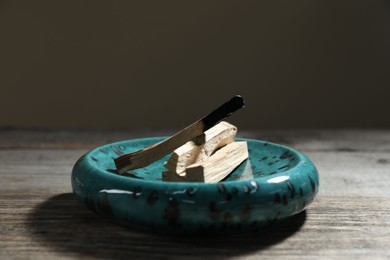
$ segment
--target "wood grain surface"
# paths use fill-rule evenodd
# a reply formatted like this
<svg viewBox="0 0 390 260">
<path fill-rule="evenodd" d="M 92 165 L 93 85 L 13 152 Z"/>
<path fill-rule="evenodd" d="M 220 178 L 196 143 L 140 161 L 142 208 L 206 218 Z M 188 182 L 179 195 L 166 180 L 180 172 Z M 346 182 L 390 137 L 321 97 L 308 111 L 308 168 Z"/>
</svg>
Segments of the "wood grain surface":
<svg viewBox="0 0 390 260">
<path fill-rule="evenodd" d="M 85 152 L 99 145 L 114 141 L 142 137 L 171 135 L 172 131 L 161 132 L 145 131 L 141 133 L 113 131 L 55 131 L 2 129 L 0 133 L 0 259 L 78 259 L 82 258 L 113 259 L 220 259 L 228 258 L 255 259 L 390 259 L 390 130 L 355 130 L 255 131 L 241 132 L 240 136 L 276 142 L 287 145 L 304 153 L 314 162 L 320 173 L 320 191 L 315 201 L 307 210 L 276 229 L 242 236 L 228 236 L 216 238 L 204 237 L 179 237 L 142 233 L 115 225 L 97 216 L 76 201 L 71 192 L 70 175 L 73 164 Z"/>
</svg>

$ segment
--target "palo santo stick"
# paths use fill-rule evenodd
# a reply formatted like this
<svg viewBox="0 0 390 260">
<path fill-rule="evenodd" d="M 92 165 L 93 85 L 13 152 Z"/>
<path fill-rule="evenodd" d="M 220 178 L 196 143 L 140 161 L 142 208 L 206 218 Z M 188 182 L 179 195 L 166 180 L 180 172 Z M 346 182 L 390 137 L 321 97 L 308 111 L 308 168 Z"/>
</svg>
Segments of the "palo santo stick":
<svg viewBox="0 0 390 260">
<path fill-rule="evenodd" d="M 115 159 L 114 160 L 119 174 L 122 174 L 128 170 L 144 167 L 160 159 L 180 146 L 200 135 L 226 117 L 230 116 L 234 112 L 244 106 L 244 102 L 241 96 L 236 96 L 216 109 L 206 116 L 190 125 L 169 138 L 158 143 L 147 147 L 135 152 L 123 155 Z"/>
<path fill-rule="evenodd" d="M 248 158 L 248 150 L 246 142 L 234 142 L 229 144 L 228 144 L 217 151 L 204 162 L 191 165 L 186 168 L 186 172 L 185 176 L 181 176 L 177 174 L 169 172 L 163 172 L 163 181 L 184 182 L 218 182 L 225 178 L 228 175 L 239 165 L 246 159 Z"/>
<path fill-rule="evenodd" d="M 208 130 L 204 134 L 204 143 L 200 144 L 195 143 L 194 141 L 190 141 L 176 149 L 168 160 L 164 165 L 170 172 L 175 173 L 180 175 L 184 175 L 185 168 L 192 164 L 202 162 L 206 160 L 215 150 L 232 142 L 233 142 L 237 132 L 237 128 L 233 125 L 227 122 L 223 121 Z"/>
<path fill-rule="evenodd" d="M 217 182 L 223 179 L 240 164 L 246 159 L 248 158 L 248 150 L 246 142 L 233 142 L 223 147 L 217 151 L 205 161 L 201 163 L 191 165 L 186 168 L 186 175 L 187 181 L 195 180 L 196 181 L 213 182 Z"/>
</svg>

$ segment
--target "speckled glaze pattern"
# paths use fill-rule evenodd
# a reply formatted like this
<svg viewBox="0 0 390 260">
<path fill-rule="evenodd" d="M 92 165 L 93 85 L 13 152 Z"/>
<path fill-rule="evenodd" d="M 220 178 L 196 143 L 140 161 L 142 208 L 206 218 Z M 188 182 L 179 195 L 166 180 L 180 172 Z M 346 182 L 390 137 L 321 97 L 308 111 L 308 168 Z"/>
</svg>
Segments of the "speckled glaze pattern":
<svg viewBox="0 0 390 260">
<path fill-rule="evenodd" d="M 236 139 L 248 142 L 249 158 L 238 167 L 226 179 L 218 183 L 183 183 L 162 182 L 161 173 L 166 170 L 163 166 L 169 155 L 147 167 L 134 170 L 123 176 L 117 175 L 113 159 L 123 154 L 135 151 L 164 139 L 160 137 L 154 138 L 138 139 L 114 143 L 99 147 L 83 155 L 76 163 L 73 169 L 71 180 L 74 193 L 79 200 L 96 213 L 124 226 L 129 227 L 160 232 L 189 234 L 208 233 L 220 234 L 231 233 L 246 233 L 256 231 L 276 224 L 304 210 L 314 199 L 319 187 L 319 178 L 317 170 L 311 161 L 304 155 L 288 147 L 268 142 L 250 139 Z"/>
</svg>

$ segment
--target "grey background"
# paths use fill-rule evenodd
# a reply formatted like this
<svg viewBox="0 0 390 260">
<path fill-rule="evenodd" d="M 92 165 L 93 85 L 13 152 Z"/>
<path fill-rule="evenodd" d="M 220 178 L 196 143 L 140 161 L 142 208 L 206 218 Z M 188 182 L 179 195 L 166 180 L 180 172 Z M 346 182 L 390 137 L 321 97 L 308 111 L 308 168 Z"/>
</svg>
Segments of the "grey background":
<svg viewBox="0 0 390 260">
<path fill-rule="evenodd" d="M 0 1 L 0 127 L 53 128 L 154 129 L 180 128 L 199 118 L 235 94 L 242 94 L 248 106 L 228 120 L 243 129 L 276 128 L 309 128 L 390 127 L 389 104 L 390 33 L 389 2 L 365 0 L 347 1 L 164 1 Z"/>
</svg>

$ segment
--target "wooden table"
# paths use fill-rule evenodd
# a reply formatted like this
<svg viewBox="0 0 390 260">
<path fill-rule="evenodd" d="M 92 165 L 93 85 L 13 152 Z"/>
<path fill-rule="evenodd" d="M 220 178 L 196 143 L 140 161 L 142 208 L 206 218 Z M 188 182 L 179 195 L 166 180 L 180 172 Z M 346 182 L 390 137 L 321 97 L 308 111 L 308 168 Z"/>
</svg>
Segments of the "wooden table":
<svg viewBox="0 0 390 260">
<path fill-rule="evenodd" d="M 347 130 L 263 131 L 241 132 L 240 136 L 272 141 L 287 145 L 304 153 L 315 163 L 320 173 L 320 191 L 314 203 L 304 212 L 286 224 L 270 232 L 239 236 L 227 236 L 219 238 L 197 237 L 176 237 L 142 233 L 120 227 L 100 218 L 83 206 L 73 197 L 70 182 L 71 169 L 76 160 L 86 151 L 99 145 L 118 140 L 170 134 L 174 131 L 159 132 L 69 131 L 32 131 L 5 129 L 0 131 L 0 259 L 27 259 L 96 258 L 189 259 L 232 258 L 255 259 L 261 257 L 267 259 L 315 259 L 319 258 L 372 259 L 390 259 L 390 130 Z"/>
</svg>

